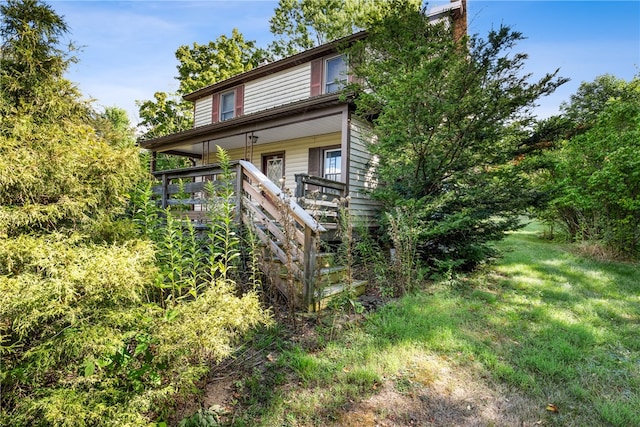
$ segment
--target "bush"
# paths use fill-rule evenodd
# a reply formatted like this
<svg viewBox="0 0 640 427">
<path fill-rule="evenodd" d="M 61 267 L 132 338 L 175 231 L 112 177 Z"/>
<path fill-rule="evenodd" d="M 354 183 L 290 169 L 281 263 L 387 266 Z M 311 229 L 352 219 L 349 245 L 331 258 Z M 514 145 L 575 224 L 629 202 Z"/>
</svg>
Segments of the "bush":
<svg viewBox="0 0 640 427">
<path fill-rule="evenodd" d="M 0 351 L 3 361 L 0 423 L 15 425 L 147 424 L 152 414 L 170 407 L 177 394 L 193 393 L 196 383 L 207 373 L 209 364 L 229 355 L 240 338 L 253 327 L 269 320 L 268 313 L 261 308 L 257 294 L 252 292 L 237 298 L 234 283 L 223 280 L 212 281 L 196 298 L 164 309 L 150 300 L 156 281 L 155 253 L 152 244 L 141 239 L 117 245 L 101 245 L 83 242 L 80 236 L 53 235 L 44 237 L 21 236 L 16 239 L 0 239 Z"/>
</svg>

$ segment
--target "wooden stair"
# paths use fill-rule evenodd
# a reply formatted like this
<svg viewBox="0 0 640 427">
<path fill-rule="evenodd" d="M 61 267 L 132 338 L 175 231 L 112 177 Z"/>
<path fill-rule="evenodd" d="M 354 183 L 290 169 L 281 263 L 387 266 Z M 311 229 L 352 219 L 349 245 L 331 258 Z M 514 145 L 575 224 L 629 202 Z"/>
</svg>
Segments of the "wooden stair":
<svg viewBox="0 0 640 427">
<path fill-rule="evenodd" d="M 318 267 L 315 277 L 315 292 L 313 300 L 306 309 L 309 312 L 315 312 L 325 309 L 333 298 L 337 297 L 344 293 L 348 293 L 350 297 L 356 297 L 364 294 L 367 284 L 367 280 L 356 280 L 352 279 L 350 283 L 347 280 L 347 267 L 343 266 Z M 291 290 L 288 282 L 289 278 L 289 274 L 287 269 L 277 257 L 269 257 L 263 261 L 269 266 L 265 265 L 263 271 L 284 296 L 288 298 L 293 294 L 294 296 L 294 305 L 303 308 L 304 306 L 301 296 L 302 282 L 293 275 L 293 290 Z"/>
</svg>

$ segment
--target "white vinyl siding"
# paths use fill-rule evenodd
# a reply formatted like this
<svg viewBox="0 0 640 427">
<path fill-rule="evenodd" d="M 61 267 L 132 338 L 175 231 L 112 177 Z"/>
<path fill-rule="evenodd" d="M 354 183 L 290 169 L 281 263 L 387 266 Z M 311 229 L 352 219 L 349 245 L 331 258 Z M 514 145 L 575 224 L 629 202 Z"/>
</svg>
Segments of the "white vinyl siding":
<svg viewBox="0 0 640 427">
<path fill-rule="evenodd" d="M 285 176 L 285 187 L 294 192 L 296 184 L 295 181 L 295 174 L 308 173 L 309 148 L 330 146 L 339 144 L 341 137 L 339 132 L 333 133 L 266 144 L 259 144 L 255 145 L 251 162 L 262 171 L 262 155 L 277 152 L 284 152 Z M 238 149 L 227 150 L 231 160 L 238 160 L 243 158 L 244 154 L 244 148 Z M 209 159 L 209 163 L 216 163 L 215 153 L 211 153 Z"/>
<path fill-rule="evenodd" d="M 288 69 L 260 79 L 246 83 L 244 95 L 244 114 L 249 114 L 253 112 L 264 110 L 304 99 L 309 97 L 310 89 L 311 68 L 309 62 L 296 67 Z"/>
<path fill-rule="evenodd" d="M 212 96 L 210 95 L 199 99 L 195 101 L 194 126 L 195 127 L 211 124 L 212 122 Z"/>
<path fill-rule="evenodd" d="M 349 164 L 348 168 L 349 174 L 349 193 L 351 197 L 350 208 L 352 212 L 355 216 L 364 217 L 371 219 L 374 217 L 380 206 L 379 202 L 372 200 L 368 192 L 376 187 L 378 182 L 377 175 L 377 169 L 378 159 L 370 154 L 367 148 L 368 141 L 372 141 L 373 133 L 369 124 L 360 120 L 355 117 L 351 117 L 350 128 L 350 145 Z"/>
</svg>

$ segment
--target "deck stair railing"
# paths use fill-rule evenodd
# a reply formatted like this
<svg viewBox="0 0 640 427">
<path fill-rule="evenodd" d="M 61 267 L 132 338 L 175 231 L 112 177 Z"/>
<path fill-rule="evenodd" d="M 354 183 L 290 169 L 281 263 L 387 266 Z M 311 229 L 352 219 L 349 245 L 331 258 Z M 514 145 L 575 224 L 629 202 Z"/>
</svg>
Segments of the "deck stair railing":
<svg viewBox="0 0 640 427">
<path fill-rule="evenodd" d="M 294 298 L 300 294 L 302 301 L 295 301 L 297 306 L 301 304 L 308 309 L 314 307 L 316 274 L 319 240 L 326 229 L 311 216 L 295 199 L 284 192 L 252 164 L 245 161 L 240 161 L 241 185 L 242 220 L 244 224 L 251 227 L 258 238 L 280 264 L 291 269 L 296 283 L 301 283 L 301 293 L 295 292 Z M 290 291 L 286 282 L 275 276 L 275 282 L 286 293 Z"/>
</svg>

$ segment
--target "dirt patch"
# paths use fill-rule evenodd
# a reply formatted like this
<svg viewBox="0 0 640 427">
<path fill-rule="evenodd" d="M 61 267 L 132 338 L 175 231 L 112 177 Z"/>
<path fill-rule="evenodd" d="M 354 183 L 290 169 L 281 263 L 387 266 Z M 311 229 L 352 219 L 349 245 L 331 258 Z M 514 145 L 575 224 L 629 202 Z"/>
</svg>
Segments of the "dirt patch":
<svg viewBox="0 0 640 427">
<path fill-rule="evenodd" d="M 231 375 L 226 377 L 209 379 L 203 386 L 203 392 L 201 398 L 188 401 L 183 401 L 178 403 L 178 408 L 167 424 L 174 426 L 178 425 L 181 420 L 203 410 L 213 412 L 221 416 L 222 419 L 224 415 L 231 413 L 232 408 L 230 404 L 234 396 L 234 391 L 235 383 L 240 377 L 236 375 Z"/>
<path fill-rule="evenodd" d="M 453 367 L 448 363 L 433 357 L 427 357 L 413 361 L 411 370 L 398 377 L 385 380 L 377 394 L 346 409 L 339 417 L 336 426 L 382 427 L 403 426 L 527 426 L 543 425 L 544 411 L 544 404 L 509 391 L 474 374 L 472 369 L 468 368 Z"/>
</svg>

